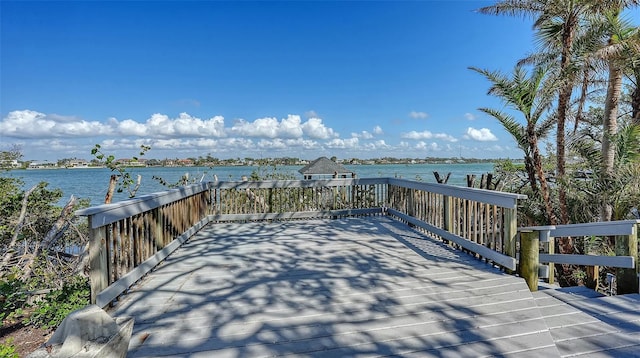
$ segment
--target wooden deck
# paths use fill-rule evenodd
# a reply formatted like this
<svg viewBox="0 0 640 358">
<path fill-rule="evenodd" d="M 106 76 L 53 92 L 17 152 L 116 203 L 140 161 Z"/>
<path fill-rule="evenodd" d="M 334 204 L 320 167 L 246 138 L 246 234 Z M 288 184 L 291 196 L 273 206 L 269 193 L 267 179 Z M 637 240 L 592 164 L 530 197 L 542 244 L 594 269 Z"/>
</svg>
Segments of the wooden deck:
<svg viewBox="0 0 640 358">
<path fill-rule="evenodd" d="M 491 266 L 429 238 L 388 217 L 372 217 L 275 223 L 211 224 L 204 228 L 122 298 L 111 313 L 115 316 L 134 316 L 136 321 L 128 357 L 251 357 L 274 356 L 320 357 L 427 356 L 450 357 L 470 356 L 551 357 L 560 355 L 525 280 L 502 273 Z"/>
<path fill-rule="evenodd" d="M 572 287 L 559 289 L 546 287 L 542 287 L 540 291 L 533 293 L 536 303 L 544 317 L 548 327 L 559 351 L 563 357 L 587 357 L 594 358 L 617 357 L 640 357 L 640 294 L 613 296 L 604 296 L 594 291 L 584 287 Z"/>
</svg>

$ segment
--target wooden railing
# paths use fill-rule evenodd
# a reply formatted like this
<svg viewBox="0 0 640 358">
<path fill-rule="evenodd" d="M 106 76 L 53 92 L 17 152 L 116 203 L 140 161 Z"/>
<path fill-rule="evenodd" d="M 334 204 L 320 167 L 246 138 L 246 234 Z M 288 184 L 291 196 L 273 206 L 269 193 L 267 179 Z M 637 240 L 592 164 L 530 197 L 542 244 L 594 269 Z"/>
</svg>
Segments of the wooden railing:
<svg viewBox="0 0 640 358">
<path fill-rule="evenodd" d="M 387 200 L 387 179 L 382 178 L 366 179 L 295 180 L 224 182 L 211 183 L 212 211 L 211 221 L 265 220 L 319 217 L 337 217 L 341 216 L 382 214 L 381 209 Z"/>
<path fill-rule="evenodd" d="M 521 272 L 532 291 L 537 290 L 539 277 L 546 278 L 552 284 L 554 276 L 554 264 L 563 264 L 587 266 L 586 278 L 588 286 L 594 288 L 598 286 L 599 272 L 599 266 L 604 266 L 616 268 L 616 289 L 618 294 L 635 293 L 639 292 L 640 268 L 638 264 L 638 228 L 640 220 L 625 220 L 621 221 L 602 222 L 549 226 L 541 226 L 520 228 L 521 244 L 520 261 L 527 262 Z M 554 254 L 554 238 L 571 237 L 574 241 L 579 240 L 584 243 L 591 241 L 613 240 L 615 247 L 611 254 L 606 254 L 589 252 L 590 245 L 586 244 L 581 245 L 585 255 L 569 254 Z M 540 254 L 540 244 L 544 245 L 544 252 Z"/>
<path fill-rule="evenodd" d="M 209 185 L 205 183 L 148 195 L 118 203 L 102 205 L 77 211 L 75 215 L 88 217 L 91 297 L 91 302 L 104 307 L 123 292 L 205 224 L 210 205 Z"/>
<path fill-rule="evenodd" d="M 92 301 L 103 307 L 114 300 L 192 235 L 210 222 L 274 220 L 288 220 L 327 217 L 390 215 L 485 260 L 500 266 L 510 272 L 517 270 L 517 201 L 525 199 L 523 195 L 390 178 L 349 179 L 216 182 L 198 184 L 154 194 L 118 203 L 94 207 L 78 211 L 77 215 L 88 216 L 90 232 L 90 274 Z"/>
<path fill-rule="evenodd" d="M 526 199 L 525 195 L 420 182 L 398 179 L 389 179 L 389 213 L 403 220 L 463 249 L 509 270 L 516 270 L 517 208 L 518 200 Z"/>
</svg>

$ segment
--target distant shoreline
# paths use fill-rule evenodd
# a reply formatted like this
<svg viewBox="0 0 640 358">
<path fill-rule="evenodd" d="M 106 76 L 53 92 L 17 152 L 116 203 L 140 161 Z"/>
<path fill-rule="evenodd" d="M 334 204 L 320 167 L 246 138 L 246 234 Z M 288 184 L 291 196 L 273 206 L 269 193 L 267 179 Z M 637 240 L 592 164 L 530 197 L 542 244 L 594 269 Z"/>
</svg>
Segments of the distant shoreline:
<svg viewBox="0 0 640 358">
<path fill-rule="evenodd" d="M 348 161 L 344 160 L 337 162 L 344 165 L 366 166 L 377 165 L 413 165 L 436 164 L 456 165 L 481 164 L 495 163 L 504 160 L 508 160 L 515 164 L 523 162 L 519 159 L 473 159 L 451 158 L 431 158 L 427 159 L 380 159 L 362 160 L 356 159 Z M 300 164 L 282 163 L 276 158 L 274 161 L 262 161 L 258 163 L 254 161 L 246 162 L 228 162 L 206 163 L 201 165 L 195 164 L 173 165 L 121 165 L 122 168 L 192 168 L 241 167 L 272 166 L 279 166 L 302 165 L 306 161 L 300 161 Z M 15 167 L 3 168 L 6 170 L 61 170 L 68 169 L 72 170 L 83 169 L 103 169 L 107 166 L 94 166 L 90 165 L 76 166 L 59 166 L 53 163 L 39 165 L 36 167 L 29 166 L 28 162 L 23 162 L 22 167 Z"/>
</svg>

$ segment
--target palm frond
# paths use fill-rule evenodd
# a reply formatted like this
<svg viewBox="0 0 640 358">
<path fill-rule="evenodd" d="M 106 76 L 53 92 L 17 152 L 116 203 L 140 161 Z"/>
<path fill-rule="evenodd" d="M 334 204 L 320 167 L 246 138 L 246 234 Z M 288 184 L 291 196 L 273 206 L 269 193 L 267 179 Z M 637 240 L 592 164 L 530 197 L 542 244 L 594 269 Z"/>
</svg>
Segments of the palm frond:
<svg viewBox="0 0 640 358">
<path fill-rule="evenodd" d="M 493 117 L 499 121 L 504 128 L 514 139 L 519 147 L 527 153 L 529 151 L 527 138 L 526 131 L 526 127 L 516 121 L 514 117 L 508 114 L 494 109 L 488 108 L 482 108 L 477 109 Z"/>
</svg>

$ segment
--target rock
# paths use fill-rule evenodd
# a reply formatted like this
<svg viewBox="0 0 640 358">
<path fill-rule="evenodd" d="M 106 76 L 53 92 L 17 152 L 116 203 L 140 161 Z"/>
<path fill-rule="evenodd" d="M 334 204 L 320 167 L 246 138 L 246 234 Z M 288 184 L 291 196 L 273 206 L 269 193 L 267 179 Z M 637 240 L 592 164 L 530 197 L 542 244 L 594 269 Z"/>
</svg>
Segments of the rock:
<svg viewBox="0 0 640 358">
<path fill-rule="evenodd" d="M 97 305 L 90 305 L 71 313 L 66 317 L 45 345 L 28 356 L 30 358 L 87 357 L 126 357 L 127 350 L 131 336 L 134 322 L 133 318 L 113 318 Z"/>
</svg>

